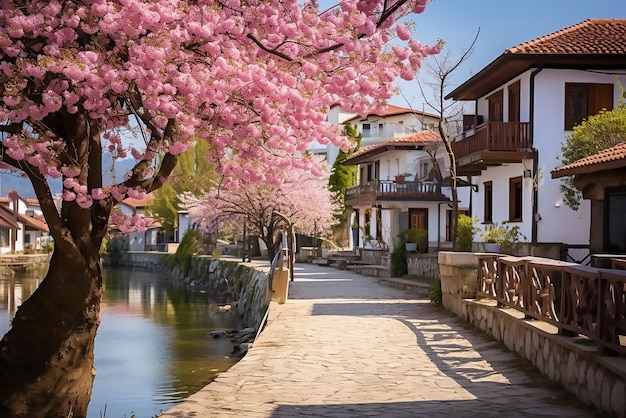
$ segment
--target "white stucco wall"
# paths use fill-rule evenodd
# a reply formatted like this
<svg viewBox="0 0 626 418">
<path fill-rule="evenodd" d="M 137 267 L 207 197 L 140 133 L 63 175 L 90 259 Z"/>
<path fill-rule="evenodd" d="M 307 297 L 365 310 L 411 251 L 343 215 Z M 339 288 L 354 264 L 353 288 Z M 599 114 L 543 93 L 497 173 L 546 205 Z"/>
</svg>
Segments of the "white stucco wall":
<svg viewBox="0 0 626 418">
<path fill-rule="evenodd" d="M 538 194 L 537 204 L 538 220 L 537 242 L 562 242 L 570 244 L 589 244 L 590 206 L 589 201 L 582 201 L 578 211 L 573 211 L 564 204 L 559 188 L 560 180 L 551 179 L 550 171 L 562 165 L 560 161 L 562 143 L 571 131 L 564 131 L 565 109 L 565 83 L 614 83 L 615 104 L 620 91 L 613 74 L 604 74 L 572 70 L 542 69 L 535 78 L 535 102 L 533 140 L 534 145 L 539 151 L 537 180 Z M 479 176 L 473 178 L 473 183 L 479 184 L 480 189 L 473 199 L 473 214 L 482 221 L 483 213 L 483 189 L 482 184 L 486 181 L 493 181 L 494 208 L 493 221 L 500 222 L 508 220 L 508 179 L 521 174 L 525 168 L 532 168 L 532 161 L 528 160 L 525 164 L 511 164 L 488 169 Z M 521 108 L 520 115 L 521 122 L 530 122 L 530 87 L 531 70 L 502 86 L 503 93 L 504 121 L 508 118 L 508 86 L 520 79 Z M 523 221 L 520 225 L 523 233 L 530 239 L 531 235 L 532 197 L 532 179 L 523 179 Z M 488 97 L 501 89 L 499 88 L 482 97 L 477 104 L 477 113 L 488 120 Z M 626 80 L 626 76 L 622 76 L 622 85 Z"/>
<path fill-rule="evenodd" d="M 613 75 L 571 70 L 554 70 L 548 69 L 541 72 L 536 78 L 536 103 L 534 141 L 535 145 L 539 150 L 539 174 L 538 183 L 539 187 L 538 210 L 541 219 L 538 224 L 538 241 L 557 241 L 572 244 L 589 244 L 590 206 L 590 201 L 583 200 L 578 211 L 573 211 L 563 203 L 559 187 L 561 181 L 557 179 L 551 179 L 550 171 L 562 165 L 560 161 L 562 143 L 571 131 L 564 131 L 565 107 L 565 82 L 595 83 L 614 83 L 615 104 L 620 91 Z M 626 77 L 622 76 L 622 84 L 626 81 Z"/>
<path fill-rule="evenodd" d="M 479 219 L 475 226 L 481 229 L 485 229 L 484 220 L 484 183 L 492 181 L 492 221 L 501 224 L 509 220 L 509 178 L 523 176 L 524 169 L 532 169 L 532 160 L 526 160 L 522 163 L 504 165 L 496 167 L 492 167 L 487 170 L 483 171 L 483 175 L 475 177 L 471 181 L 478 186 L 478 191 L 473 200 L 473 216 Z M 527 241 L 531 241 L 532 231 L 532 197 L 533 183 L 532 178 L 522 178 L 522 222 L 518 222 L 507 224 L 511 226 L 516 225 L 520 226 L 520 232 L 527 237 Z M 478 233 L 475 237 L 475 241 L 482 241 Z"/>
</svg>

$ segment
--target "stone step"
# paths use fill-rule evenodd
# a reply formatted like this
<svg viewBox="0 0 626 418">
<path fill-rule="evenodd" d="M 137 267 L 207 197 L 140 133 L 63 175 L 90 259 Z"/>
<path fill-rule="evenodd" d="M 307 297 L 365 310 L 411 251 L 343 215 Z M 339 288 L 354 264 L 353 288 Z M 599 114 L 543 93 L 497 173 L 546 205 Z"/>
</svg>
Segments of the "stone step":
<svg viewBox="0 0 626 418">
<path fill-rule="evenodd" d="M 391 276 L 389 268 L 386 266 L 378 265 L 374 265 L 362 264 L 360 265 L 351 265 L 347 266 L 347 269 L 356 273 L 368 276 L 375 277 L 389 277 Z"/>
</svg>

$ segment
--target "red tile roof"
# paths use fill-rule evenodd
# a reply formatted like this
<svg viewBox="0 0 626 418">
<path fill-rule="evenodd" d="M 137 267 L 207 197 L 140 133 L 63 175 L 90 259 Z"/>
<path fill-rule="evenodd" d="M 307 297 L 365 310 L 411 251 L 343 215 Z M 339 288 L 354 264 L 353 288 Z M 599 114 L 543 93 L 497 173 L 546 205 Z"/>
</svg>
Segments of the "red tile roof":
<svg viewBox="0 0 626 418">
<path fill-rule="evenodd" d="M 388 150 L 402 149 L 407 150 L 416 150 L 421 149 L 425 146 L 430 145 L 434 145 L 441 142 L 441 137 L 433 131 L 427 130 L 405 135 L 395 138 L 391 140 L 367 146 L 359 150 L 344 161 L 344 164 L 351 165 L 357 164 L 364 161 L 369 157 L 379 154 Z"/>
<path fill-rule="evenodd" d="M 516 46 L 505 51 L 505 54 L 626 54 L 626 19 L 588 19 L 577 24 Z"/>
<path fill-rule="evenodd" d="M 12 213 L 0 210 L 0 226 L 11 229 L 12 228 L 19 229 L 19 227 L 13 218 Z"/>
<path fill-rule="evenodd" d="M 406 114 L 413 114 L 418 115 L 429 116 L 433 118 L 438 118 L 438 116 L 436 115 L 403 107 L 388 104 L 384 112 L 371 113 L 366 116 L 374 116 L 385 117 L 401 115 Z M 349 118 L 342 122 L 343 124 L 351 122 L 363 118 L 358 115 Z"/>
<path fill-rule="evenodd" d="M 135 208 L 141 208 L 145 207 L 151 203 L 154 198 L 154 194 L 148 194 L 142 199 L 138 199 L 129 197 L 125 198 L 122 202 L 123 203 L 130 207 Z"/>
<path fill-rule="evenodd" d="M 27 229 L 33 229 L 45 232 L 50 232 L 47 224 L 42 216 L 33 217 L 25 215 L 19 214 L 18 217 L 19 222 L 23 223 Z"/>
<path fill-rule="evenodd" d="M 588 19 L 577 24 L 507 49 L 497 58 L 446 96 L 455 100 L 473 100 L 481 97 L 525 71 L 542 66 L 543 68 L 622 69 L 626 68 L 626 19 Z"/>
<path fill-rule="evenodd" d="M 552 178 L 557 178 L 585 173 L 590 173 L 626 167 L 626 143 L 620 143 L 615 146 L 601 151 L 593 155 L 586 157 L 567 165 L 559 167 L 551 171 Z"/>
</svg>

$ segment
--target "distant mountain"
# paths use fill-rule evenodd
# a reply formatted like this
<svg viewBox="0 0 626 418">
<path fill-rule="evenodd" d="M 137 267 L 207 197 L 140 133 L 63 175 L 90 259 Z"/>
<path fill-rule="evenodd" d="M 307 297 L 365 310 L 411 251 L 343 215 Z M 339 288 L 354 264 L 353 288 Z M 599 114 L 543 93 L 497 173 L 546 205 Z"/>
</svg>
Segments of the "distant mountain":
<svg viewBox="0 0 626 418">
<path fill-rule="evenodd" d="M 22 197 L 36 197 L 33 189 L 28 177 L 22 177 L 16 173 L 0 173 L 0 196 L 7 196 L 9 190 L 17 190 Z M 124 178 L 125 173 L 133 167 L 136 161 L 132 158 L 117 160 L 115 164 L 115 170 L 111 172 L 112 162 L 111 155 L 107 153 L 103 155 L 103 185 L 111 184 L 113 180 L 113 175 L 115 172 L 115 178 L 118 182 Z M 62 184 L 60 179 L 55 179 L 50 181 L 51 188 L 53 194 L 60 194 L 62 191 Z"/>
</svg>

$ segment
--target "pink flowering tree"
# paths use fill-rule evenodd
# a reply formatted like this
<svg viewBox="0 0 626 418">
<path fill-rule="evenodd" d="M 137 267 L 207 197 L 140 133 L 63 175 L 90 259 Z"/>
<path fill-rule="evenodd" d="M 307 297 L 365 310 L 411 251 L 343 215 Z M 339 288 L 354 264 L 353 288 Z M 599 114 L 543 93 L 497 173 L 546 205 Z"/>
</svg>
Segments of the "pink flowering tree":
<svg viewBox="0 0 626 418">
<path fill-rule="evenodd" d="M 2 168 L 18 170 L 30 179 L 55 243 L 48 273 L 37 291 L 19 307 L 10 330 L 0 343 L 0 416 L 25 417 L 85 416 L 93 382 L 93 342 L 100 319 L 102 284 L 99 248 L 108 226 L 112 207 L 128 196 L 138 198 L 160 187 L 172 172 L 179 154 L 193 145 L 196 138 L 210 142 L 207 160 L 213 162 L 228 184 L 235 175 L 247 182 L 280 183 L 275 173 L 293 167 L 317 172 L 315 160 L 302 152 L 310 141 L 350 146 L 325 119 L 329 106 L 337 104 L 357 113 L 371 112 L 392 97 L 396 77 L 411 78 L 425 55 L 438 52 L 439 45 L 428 47 L 411 38 L 412 34 L 397 20 L 411 13 L 423 11 L 428 0 L 343 0 L 336 6 L 322 10 L 315 0 L 258 0 L 252 3 L 235 0 L 74 0 L 0 0 L 0 121 Z M 118 184 L 103 184 L 103 154 L 136 160 L 134 168 Z M 48 181 L 62 179 L 63 203 L 57 210 Z M 134 226 L 118 218 L 116 222 L 128 230 Z"/>
<path fill-rule="evenodd" d="M 326 178 L 312 177 L 308 171 L 291 168 L 288 173 L 282 172 L 285 180 L 278 185 L 255 183 L 240 184 L 235 187 L 225 188 L 215 184 L 208 192 L 196 197 L 188 193 L 181 196 L 181 205 L 189 210 L 190 219 L 202 230 L 213 233 L 217 233 L 227 231 L 231 233 L 241 233 L 244 224 L 247 226 L 250 234 L 258 234 L 267 247 L 269 261 L 274 258 L 276 247 L 276 240 L 280 238 L 278 233 L 287 229 L 287 222 L 291 224 L 296 232 L 311 235 L 315 233 L 319 235 L 330 234 L 337 215 L 341 209 L 338 199 L 328 190 Z"/>
</svg>

